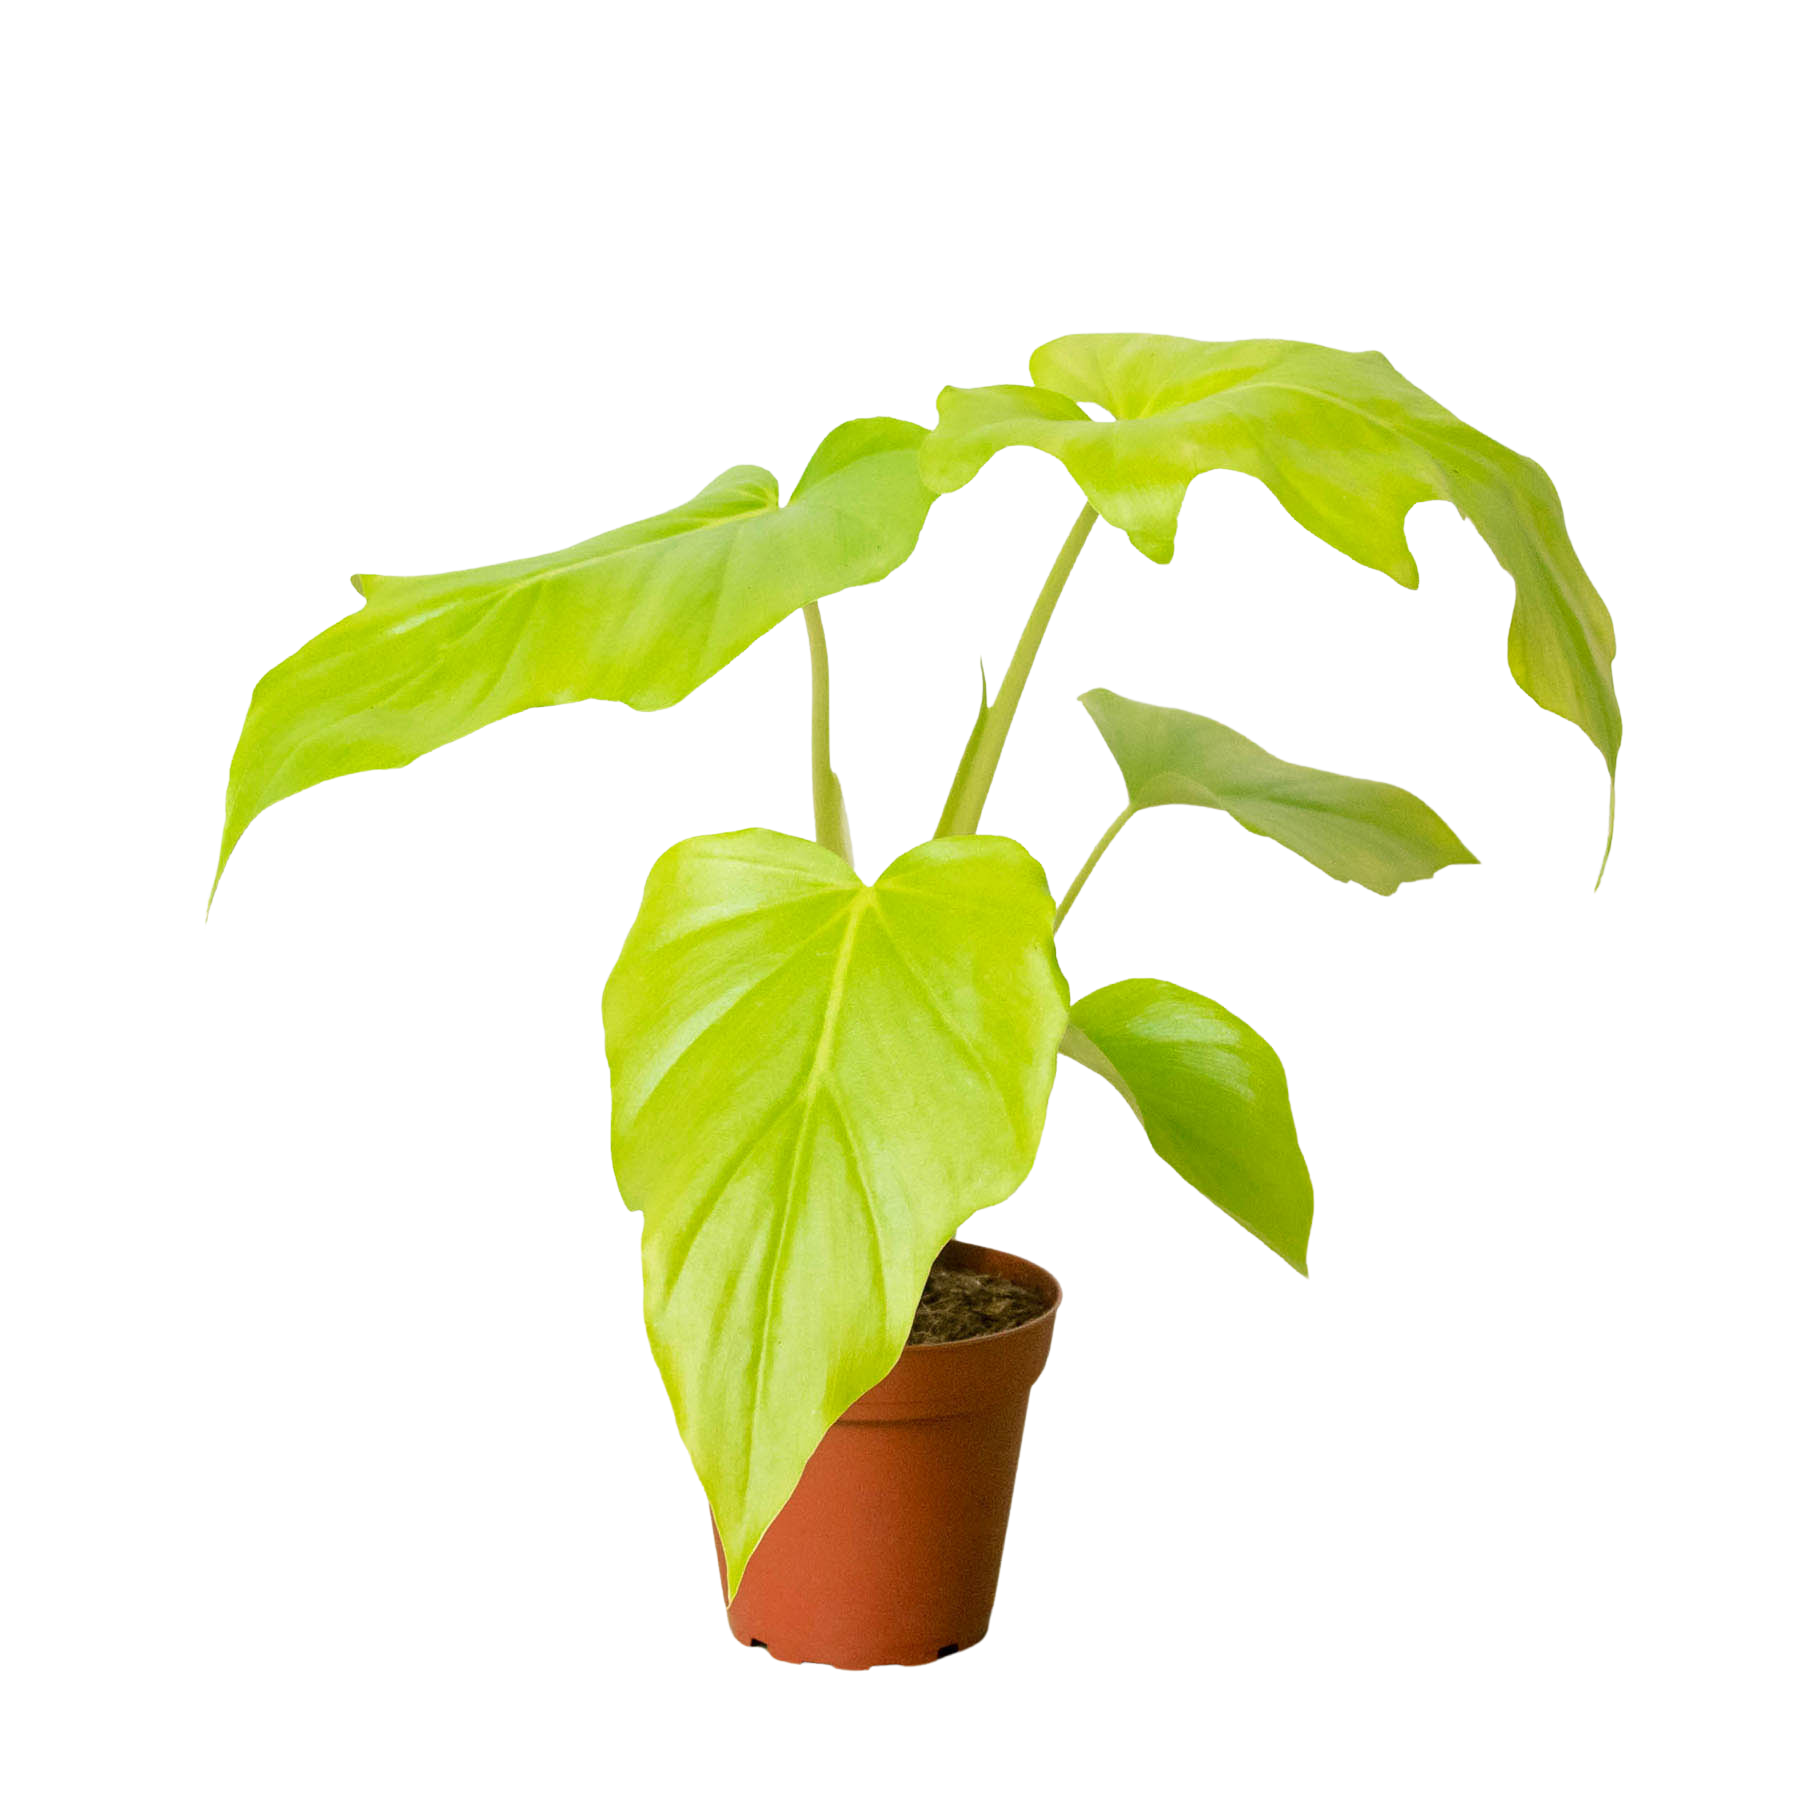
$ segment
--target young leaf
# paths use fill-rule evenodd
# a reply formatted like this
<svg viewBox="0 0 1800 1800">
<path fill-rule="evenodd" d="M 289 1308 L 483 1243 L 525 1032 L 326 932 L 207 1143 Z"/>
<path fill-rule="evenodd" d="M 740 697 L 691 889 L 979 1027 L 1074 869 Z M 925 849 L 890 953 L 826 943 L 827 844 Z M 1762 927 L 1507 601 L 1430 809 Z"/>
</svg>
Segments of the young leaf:
<svg viewBox="0 0 1800 1800">
<path fill-rule="evenodd" d="M 1516 681 L 1538 704 L 1580 726 L 1615 771 L 1622 727 L 1610 671 L 1615 647 L 1611 619 L 1570 544 L 1556 491 L 1540 466 L 1467 426 L 1405 380 L 1377 353 L 1352 354 L 1303 343 L 1257 340 L 1219 344 L 1148 335 L 1077 335 L 1045 344 L 1030 359 L 1034 387 L 946 388 L 939 400 L 939 423 L 920 453 L 925 482 L 942 494 L 964 485 L 1000 448 L 1028 444 L 1060 458 L 1098 512 L 1155 562 L 1171 559 L 1179 510 L 1190 480 L 1209 469 L 1232 469 L 1263 480 L 1297 522 L 1350 556 L 1412 588 L 1419 577 L 1404 534 L 1404 515 L 1420 500 L 1447 498 L 1472 522 L 1517 586 L 1507 654 Z M 1078 401 L 1104 406 L 1113 419 L 1092 421 Z"/>
<path fill-rule="evenodd" d="M 1164 980 L 1136 979 L 1113 984 L 1084 997 L 1072 1008 L 1063 1053 L 1104 1075 L 1136 1111 L 1154 1150 L 1182 1177 L 1304 1274 L 1313 1209 L 1312 1183 L 1298 1143 L 1283 1069 L 1273 1050 L 1252 1029 L 1211 1000 Z"/>
<path fill-rule="evenodd" d="M 1067 1016 L 1067 990 L 1051 949 L 1052 906 L 1041 869 L 1018 844 L 994 836 L 936 840 L 905 854 L 868 886 L 839 857 L 811 842 L 755 830 L 679 843 L 653 867 L 640 911 L 605 990 L 604 1017 L 613 1084 L 613 1161 L 625 1202 L 645 1215 L 643 1247 L 648 1332 L 681 1429 L 715 1513 L 732 1587 L 828 1426 L 898 1359 L 933 1256 L 971 1213 L 1005 1198 L 1031 1168 Z"/>
<path fill-rule="evenodd" d="M 992 713 L 983 666 L 981 670 L 981 697 L 977 715 L 965 744 L 934 834 L 937 838 L 951 834 L 959 793 L 977 754 Z"/>
<path fill-rule="evenodd" d="M 1249 830 L 1282 844 L 1331 876 L 1391 896 L 1402 882 L 1427 878 L 1446 865 L 1477 862 L 1446 823 L 1423 800 L 1396 786 L 1343 776 L 1285 762 L 1221 724 L 1193 713 L 1131 701 L 1102 688 L 1080 696 L 1124 775 L 1132 810 L 1181 802 L 1225 811 Z"/>
<path fill-rule="evenodd" d="M 530 708 L 601 697 L 650 711 L 676 703 L 804 602 L 883 578 L 910 555 L 933 497 L 921 484 L 916 463 L 921 426 L 877 417 L 841 425 L 822 442 L 785 507 L 772 474 L 750 465 L 729 469 L 686 504 L 559 552 L 458 573 L 414 578 L 355 577 L 365 607 L 324 631 L 258 682 L 232 765 L 219 873 L 248 823 L 274 802 L 335 776 L 401 765 L 501 718 Z"/>
</svg>

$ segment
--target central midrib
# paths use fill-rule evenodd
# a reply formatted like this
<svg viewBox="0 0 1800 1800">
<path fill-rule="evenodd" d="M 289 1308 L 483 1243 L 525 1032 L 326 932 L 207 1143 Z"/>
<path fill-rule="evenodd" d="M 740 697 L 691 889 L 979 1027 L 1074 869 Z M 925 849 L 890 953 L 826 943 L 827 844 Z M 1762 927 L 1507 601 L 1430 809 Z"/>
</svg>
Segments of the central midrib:
<svg viewBox="0 0 1800 1800">
<path fill-rule="evenodd" d="M 865 887 L 852 898 L 850 911 L 828 992 L 827 1006 L 812 1064 L 799 1097 L 800 1112 L 782 1202 L 776 1242 L 760 1289 L 758 1312 L 766 1324 L 758 1339 L 749 1432 L 753 1447 L 757 1420 L 763 1408 L 767 1370 L 767 1354 L 772 1332 L 771 1306 L 784 1266 L 795 1208 L 795 1195 L 802 1169 L 810 1161 L 813 1111 L 834 1044 L 848 979 L 849 968 L 858 932 L 872 898 L 872 891 Z M 755 1461 L 753 1448 L 747 1466 Z"/>
</svg>

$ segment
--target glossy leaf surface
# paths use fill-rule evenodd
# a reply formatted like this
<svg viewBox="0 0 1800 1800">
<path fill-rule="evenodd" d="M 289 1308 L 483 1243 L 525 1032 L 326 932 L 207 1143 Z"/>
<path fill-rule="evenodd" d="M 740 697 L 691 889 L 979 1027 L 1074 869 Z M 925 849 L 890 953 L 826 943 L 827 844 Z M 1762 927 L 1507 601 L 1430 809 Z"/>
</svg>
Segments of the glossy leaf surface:
<svg viewBox="0 0 1800 1800">
<path fill-rule="evenodd" d="M 496 720 L 532 708 L 600 697 L 649 711 L 675 704 L 788 614 L 822 596 L 883 578 L 910 555 L 931 502 L 916 465 L 923 428 L 897 419 L 866 419 L 843 424 L 823 441 L 785 507 L 772 474 L 750 465 L 730 469 L 682 506 L 548 555 L 456 573 L 412 578 L 356 577 L 366 605 L 312 640 L 257 684 L 232 766 L 219 871 L 251 819 L 276 801 L 335 776 L 402 765 Z"/>
<path fill-rule="evenodd" d="M 968 1215 L 1009 1195 L 1034 1159 L 1068 1006 L 1051 944 L 1052 903 L 1040 867 L 1010 839 L 971 837 L 933 841 L 904 855 L 867 886 L 833 852 L 764 830 L 679 843 L 659 860 L 604 997 L 606 1040 L 613 1078 L 613 1161 L 626 1204 L 643 1212 L 646 1324 L 683 1435 L 713 1506 L 733 1586 L 827 1427 L 899 1357 L 933 1256 Z"/>
<path fill-rule="evenodd" d="M 1446 865 L 1477 861 L 1433 809 L 1404 789 L 1285 762 L 1224 725 L 1190 712 L 1131 701 L 1102 688 L 1080 697 L 1121 769 L 1133 810 L 1168 804 L 1189 804 L 1222 810 L 1253 832 L 1282 844 L 1331 876 L 1390 896 L 1402 882 L 1427 878 Z"/>
<path fill-rule="evenodd" d="M 1615 647 L 1611 618 L 1571 546 L 1557 493 L 1540 466 L 1469 427 L 1399 375 L 1385 357 L 1272 339 L 1217 343 L 1149 335 L 1078 335 L 1045 344 L 1030 359 L 1034 387 L 946 388 L 920 463 L 928 484 L 941 493 L 963 486 L 999 449 L 1027 444 L 1060 458 L 1099 513 L 1156 562 L 1172 557 L 1179 510 L 1191 479 L 1208 470 L 1231 469 L 1262 480 L 1299 523 L 1354 559 L 1413 588 L 1419 576 L 1404 533 L 1405 514 L 1420 500 L 1448 499 L 1471 521 L 1516 585 L 1507 656 L 1516 680 L 1541 706 L 1581 726 L 1614 770 L 1622 729 L 1610 671 Z M 1090 419 L 1080 401 L 1104 407 L 1112 419 Z"/>
<path fill-rule="evenodd" d="M 1181 1176 L 1304 1274 L 1314 1192 L 1295 1132 L 1284 1071 L 1273 1050 L 1256 1032 L 1216 1003 L 1170 982 L 1138 978 L 1113 984 L 1087 995 L 1072 1008 L 1064 1052 L 1112 1081 L 1136 1112 L 1153 1147 Z"/>
</svg>

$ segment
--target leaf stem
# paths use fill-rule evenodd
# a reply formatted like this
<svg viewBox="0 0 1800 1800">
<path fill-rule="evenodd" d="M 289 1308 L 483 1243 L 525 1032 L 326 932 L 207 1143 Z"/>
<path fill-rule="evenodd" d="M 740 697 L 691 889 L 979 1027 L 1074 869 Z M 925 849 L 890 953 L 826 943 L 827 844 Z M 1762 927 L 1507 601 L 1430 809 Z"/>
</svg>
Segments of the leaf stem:
<svg viewBox="0 0 1800 1800">
<path fill-rule="evenodd" d="M 984 718 L 979 738 L 967 767 L 960 770 L 945 809 L 939 836 L 972 835 L 978 828 L 988 792 L 1031 667 L 1067 578 L 1098 516 L 1091 505 L 1084 505 L 1058 554 L 1022 632 L 990 712 Z"/>
<path fill-rule="evenodd" d="M 851 863 L 852 853 L 841 785 L 830 764 L 830 688 L 828 654 L 822 619 L 816 602 L 809 602 L 802 608 L 807 632 L 812 678 L 811 731 L 811 768 L 816 841 Z"/>
<path fill-rule="evenodd" d="M 1059 928 L 1067 913 L 1105 851 L 1137 809 L 1135 805 L 1128 804 L 1101 835 L 1056 909 L 1052 931 Z"/>
</svg>

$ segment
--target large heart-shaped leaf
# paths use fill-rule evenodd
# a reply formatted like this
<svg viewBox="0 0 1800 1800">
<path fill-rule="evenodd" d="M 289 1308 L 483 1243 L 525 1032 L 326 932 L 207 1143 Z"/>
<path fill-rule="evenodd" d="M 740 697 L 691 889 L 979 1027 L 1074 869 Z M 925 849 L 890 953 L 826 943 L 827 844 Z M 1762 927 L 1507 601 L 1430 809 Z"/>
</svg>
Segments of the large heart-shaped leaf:
<svg viewBox="0 0 1800 1800">
<path fill-rule="evenodd" d="M 1063 1052 L 1112 1081 L 1138 1115 L 1153 1147 L 1182 1177 L 1304 1274 L 1313 1209 L 1313 1186 L 1297 1141 L 1284 1071 L 1273 1050 L 1256 1032 L 1216 1003 L 1166 980 L 1136 979 L 1113 984 L 1087 995 L 1072 1008 Z"/>
<path fill-rule="evenodd" d="M 924 429 L 904 421 L 876 417 L 841 425 L 822 442 L 785 507 L 774 475 L 752 465 L 729 469 L 684 505 L 548 555 L 456 573 L 412 578 L 357 576 L 364 608 L 327 629 L 258 682 L 232 765 L 219 871 L 251 819 L 275 802 L 325 780 L 358 771 L 397 767 L 505 716 L 536 707 L 601 697 L 649 711 L 675 704 L 788 614 L 825 595 L 883 578 L 910 555 L 933 497 L 920 481 L 916 455 Z"/>
<path fill-rule="evenodd" d="M 647 1327 L 679 1424 L 714 1510 L 733 1589 L 757 1540 L 785 1502 L 824 1432 L 900 1355 L 932 1258 L 971 1212 L 1007 1197 L 1031 1168 L 1067 1016 L 1067 991 L 1051 949 L 1052 905 L 1041 869 L 1017 843 L 989 836 L 936 840 L 907 853 L 867 886 L 833 853 L 807 841 L 758 830 L 682 842 L 659 859 L 604 997 L 606 1040 L 613 1081 L 613 1158 L 625 1202 L 642 1213 Z"/>
<path fill-rule="evenodd" d="M 1383 356 L 1272 340 L 1214 343 L 1151 335 L 1076 335 L 1045 344 L 1031 358 L 1032 387 L 946 388 L 920 460 L 927 483 L 941 493 L 963 486 L 1000 448 L 1028 444 L 1060 458 L 1098 512 L 1154 561 L 1170 560 L 1181 503 L 1194 476 L 1229 468 L 1263 480 L 1297 522 L 1350 556 L 1412 588 L 1419 576 L 1405 539 L 1404 516 L 1419 500 L 1449 499 L 1471 520 L 1517 587 L 1507 655 L 1516 680 L 1541 706 L 1581 726 L 1614 770 L 1622 729 L 1610 671 L 1615 647 L 1611 618 L 1570 545 L 1557 493 L 1542 468 L 1463 423 L 1399 375 Z M 1104 406 L 1113 419 L 1091 420 L 1079 402 Z"/>
<path fill-rule="evenodd" d="M 1446 865 L 1477 861 L 1446 823 L 1424 802 L 1400 787 L 1338 775 L 1283 761 L 1224 725 L 1193 713 L 1131 701 L 1102 688 L 1080 696 L 1125 777 L 1131 811 L 1167 804 L 1190 804 L 1225 811 L 1250 831 L 1275 840 L 1340 881 L 1351 881 L 1388 896 L 1403 882 L 1427 878 Z"/>
</svg>

